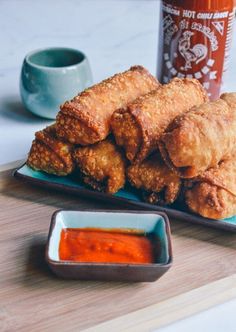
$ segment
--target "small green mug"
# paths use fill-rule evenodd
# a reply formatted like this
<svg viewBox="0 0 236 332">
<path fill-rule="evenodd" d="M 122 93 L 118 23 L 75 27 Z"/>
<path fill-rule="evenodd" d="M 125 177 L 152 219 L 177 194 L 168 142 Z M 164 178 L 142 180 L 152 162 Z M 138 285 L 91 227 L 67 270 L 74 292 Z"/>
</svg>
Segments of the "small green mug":
<svg viewBox="0 0 236 332">
<path fill-rule="evenodd" d="M 20 90 L 22 101 L 27 110 L 41 117 L 42 117 L 54 120 L 59 110 L 59 106 L 67 100 L 71 99 L 86 88 L 92 84 L 92 76 L 90 66 L 87 57 L 79 50 L 68 48 L 54 47 L 56 48 L 48 48 L 34 51 L 26 55 L 22 67 L 20 81 Z"/>
</svg>

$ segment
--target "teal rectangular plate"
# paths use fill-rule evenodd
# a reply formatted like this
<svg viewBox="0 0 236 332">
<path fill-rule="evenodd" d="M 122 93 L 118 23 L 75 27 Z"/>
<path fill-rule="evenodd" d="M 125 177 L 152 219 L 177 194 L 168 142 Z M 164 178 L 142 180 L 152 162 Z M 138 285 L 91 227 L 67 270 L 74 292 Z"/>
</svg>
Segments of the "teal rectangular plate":
<svg viewBox="0 0 236 332">
<path fill-rule="evenodd" d="M 189 212 L 184 211 L 184 208 L 179 205 L 176 205 L 172 207 L 165 207 L 157 205 L 153 205 L 143 202 L 137 192 L 132 187 L 127 187 L 112 195 L 99 192 L 90 189 L 77 179 L 75 180 L 72 176 L 60 177 L 33 170 L 24 164 L 14 172 L 14 176 L 28 182 L 42 187 L 55 189 L 60 191 L 78 195 L 82 197 L 90 198 L 100 200 L 102 201 L 115 203 L 127 208 L 127 207 L 164 212 L 171 218 L 173 218 L 188 222 L 225 230 L 232 232 L 236 232 L 236 216 L 226 219 L 218 220 L 208 219 Z"/>
</svg>

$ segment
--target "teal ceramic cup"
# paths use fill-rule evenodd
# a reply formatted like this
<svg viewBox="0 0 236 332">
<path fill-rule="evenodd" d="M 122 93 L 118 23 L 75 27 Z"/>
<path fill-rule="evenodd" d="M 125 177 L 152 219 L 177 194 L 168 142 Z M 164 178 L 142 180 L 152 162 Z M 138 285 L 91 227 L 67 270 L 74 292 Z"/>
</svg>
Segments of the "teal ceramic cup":
<svg viewBox="0 0 236 332">
<path fill-rule="evenodd" d="M 20 90 L 22 101 L 26 109 L 38 116 L 54 120 L 59 110 L 59 106 L 67 100 L 70 100 L 80 92 L 92 84 L 92 76 L 90 66 L 87 58 L 85 54 L 75 49 L 57 47 L 59 48 L 50 48 L 33 51 L 26 56 L 23 63 L 20 80 Z"/>
</svg>

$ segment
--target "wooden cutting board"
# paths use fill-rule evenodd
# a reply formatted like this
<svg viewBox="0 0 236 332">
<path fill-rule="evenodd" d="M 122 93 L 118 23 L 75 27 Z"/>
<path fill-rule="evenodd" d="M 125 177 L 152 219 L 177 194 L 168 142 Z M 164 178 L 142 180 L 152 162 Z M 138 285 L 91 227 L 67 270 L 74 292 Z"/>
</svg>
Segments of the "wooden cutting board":
<svg viewBox="0 0 236 332">
<path fill-rule="evenodd" d="M 229 233 L 175 220 L 171 220 L 174 260 L 173 267 L 159 281 L 152 283 L 127 283 L 72 281 L 59 279 L 52 274 L 44 260 L 44 253 L 51 215 L 57 209 L 77 209 L 81 208 L 114 209 L 118 207 L 99 202 L 91 201 L 31 186 L 11 177 L 12 170 L 8 170 L 0 173 L 0 307 L 0 331 L 80 331 L 89 328 L 90 331 L 119 331 L 124 330 L 141 331 L 160 326 L 236 296 L 235 278 L 236 268 L 236 234 Z"/>
</svg>

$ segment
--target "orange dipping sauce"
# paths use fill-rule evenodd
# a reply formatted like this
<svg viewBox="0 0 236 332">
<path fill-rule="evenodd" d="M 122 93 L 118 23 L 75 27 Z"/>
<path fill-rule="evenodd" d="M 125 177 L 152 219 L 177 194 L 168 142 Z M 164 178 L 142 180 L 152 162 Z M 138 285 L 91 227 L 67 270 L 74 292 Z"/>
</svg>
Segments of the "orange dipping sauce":
<svg viewBox="0 0 236 332">
<path fill-rule="evenodd" d="M 134 230 L 123 230 L 121 229 L 113 231 L 98 228 L 67 228 L 62 230 L 59 247 L 59 256 L 60 260 L 79 262 L 102 263 L 124 263 L 133 264 L 154 263 L 157 249 L 156 247 L 157 238 L 150 235 L 147 236 Z"/>
</svg>

